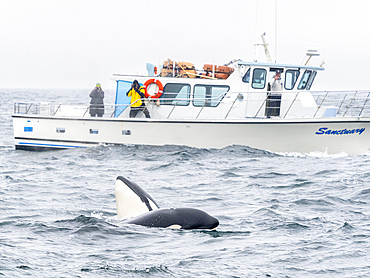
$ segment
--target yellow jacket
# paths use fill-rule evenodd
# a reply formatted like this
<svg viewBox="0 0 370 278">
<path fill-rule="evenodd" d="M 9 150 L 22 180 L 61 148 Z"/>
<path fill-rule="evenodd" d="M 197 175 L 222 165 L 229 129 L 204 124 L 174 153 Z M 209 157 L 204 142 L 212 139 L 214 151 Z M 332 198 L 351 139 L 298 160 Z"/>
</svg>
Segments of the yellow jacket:
<svg viewBox="0 0 370 278">
<path fill-rule="evenodd" d="M 140 93 L 136 92 L 134 88 L 130 89 L 127 93 L 127 96 L 131 97 L 131 103 L 130 101 L 131 107 L 137 107 L 142 106 L 143 103 L 141 99 L 144 98 L 145 98 L 145 91 L 143 87 L 140 87 L 139 89 Z"/>
</svg>

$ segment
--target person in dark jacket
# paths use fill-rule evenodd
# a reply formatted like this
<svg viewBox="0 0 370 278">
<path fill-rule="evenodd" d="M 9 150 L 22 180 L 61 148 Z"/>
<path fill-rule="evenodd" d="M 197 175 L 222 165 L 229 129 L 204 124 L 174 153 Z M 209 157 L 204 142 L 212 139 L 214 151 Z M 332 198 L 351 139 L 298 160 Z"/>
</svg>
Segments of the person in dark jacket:
<svg viewBox="0 0 370 278">
<path fill-rule="evenodd" d="M 131 97 L 130 106 L 131 106 L 130 113 L 130 118 L 132 118 L 136 117 L 141 110 L 144 114 L 146 118 L 150 118 L 150 115 L 148 110 L 147 109 L 143 100 L 145 97 L 145 91 L 143 87 L 139 85 L 138 81 L 134 80 L 132 84 L 131 89 L 125 94 L 130 97 Z"/>
<path fill-rule="evenodd" d="M 99 116 L 97 117 L 102 117 L 104 113 L 104 100 L 103 102 L 104 96 L 104 92 L 101 87 L 100 83 L 97 83 L 95 88 L 91 91 L 90 95 L 89 95 L 91 99 L 90 104 L 90 114 L 92 117 Z"/>
</svg>

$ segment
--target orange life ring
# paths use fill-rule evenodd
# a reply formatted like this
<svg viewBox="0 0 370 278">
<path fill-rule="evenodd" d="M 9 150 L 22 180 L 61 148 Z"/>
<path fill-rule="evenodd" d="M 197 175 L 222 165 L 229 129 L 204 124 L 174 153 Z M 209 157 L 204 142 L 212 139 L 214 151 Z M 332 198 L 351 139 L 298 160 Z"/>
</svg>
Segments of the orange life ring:
<svg viewBox="0 0 370 278">
<path fill-rule="evenodd" d="M 145 95 L 146 98 L 159 98 L 163 93 L 163 86 L 161 82 L 157 79 L 149 79 L 144 83 Z M 154 82 L 158 87 L 158 92 L 154 95 L 150 95 L 147 91 L 147 87 Z"/>
</svg>

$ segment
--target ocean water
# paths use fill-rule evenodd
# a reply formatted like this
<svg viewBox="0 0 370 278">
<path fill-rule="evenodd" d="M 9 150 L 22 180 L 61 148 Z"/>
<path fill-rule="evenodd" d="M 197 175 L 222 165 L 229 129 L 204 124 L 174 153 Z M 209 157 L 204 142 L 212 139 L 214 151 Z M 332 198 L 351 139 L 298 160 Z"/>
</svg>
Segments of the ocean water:
<svg viewBox="0 0 370 278">
<path fill-rule="evenodd" d="M 100 146 L 95 148 L 42 152 L 14 151 L 11 116 L 14 101 L 43 101 L 87 104 L 89 90 L 23 90 L 0 90 L 0 122 L 1 126 L 0 151 L 0 276 L 7 277 L 370 277 L 370 154 L 359 156 L 312 154 L 279 154 L 238 146 L 232 146 L 220 150 L 170 146 L 159 147 L 147 146 Z M 144 227 L 126 224 L 116 217 L 114 190 L 115 178 L 120 175 L 128 177 L 143 187 L 161 207 L 191 207 L 201 209 L 218 218 L 221 225 L 215 230 L 176 230 Z M 114 92 L 107 91 L 106 103 L 114 100 Z"/>
</svg>

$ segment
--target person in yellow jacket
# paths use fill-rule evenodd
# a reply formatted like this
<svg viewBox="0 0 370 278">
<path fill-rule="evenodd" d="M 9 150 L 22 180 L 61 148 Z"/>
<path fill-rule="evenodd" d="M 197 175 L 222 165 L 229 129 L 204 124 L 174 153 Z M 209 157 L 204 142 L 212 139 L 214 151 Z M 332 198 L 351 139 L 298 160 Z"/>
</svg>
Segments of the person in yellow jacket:
<svg viewBox="0 0 370 278">
<path fill-rule="evenodd" d="M 130 106 L 131 106 L 130 113 L 130 118 L 133 118 L 137 116 L 137 114 L 141 111 L 144 113 L 146 118 L 150 118 L 150 115 L 148 110 L 147 109 L 143 100 L 145 97 L 145 92 L 143 87 L 139 85 L 138 81 L 134 80 L 132 84 L 131 89 L 127 92 L 127 96 L 131 97 Z"/>
</svg>

